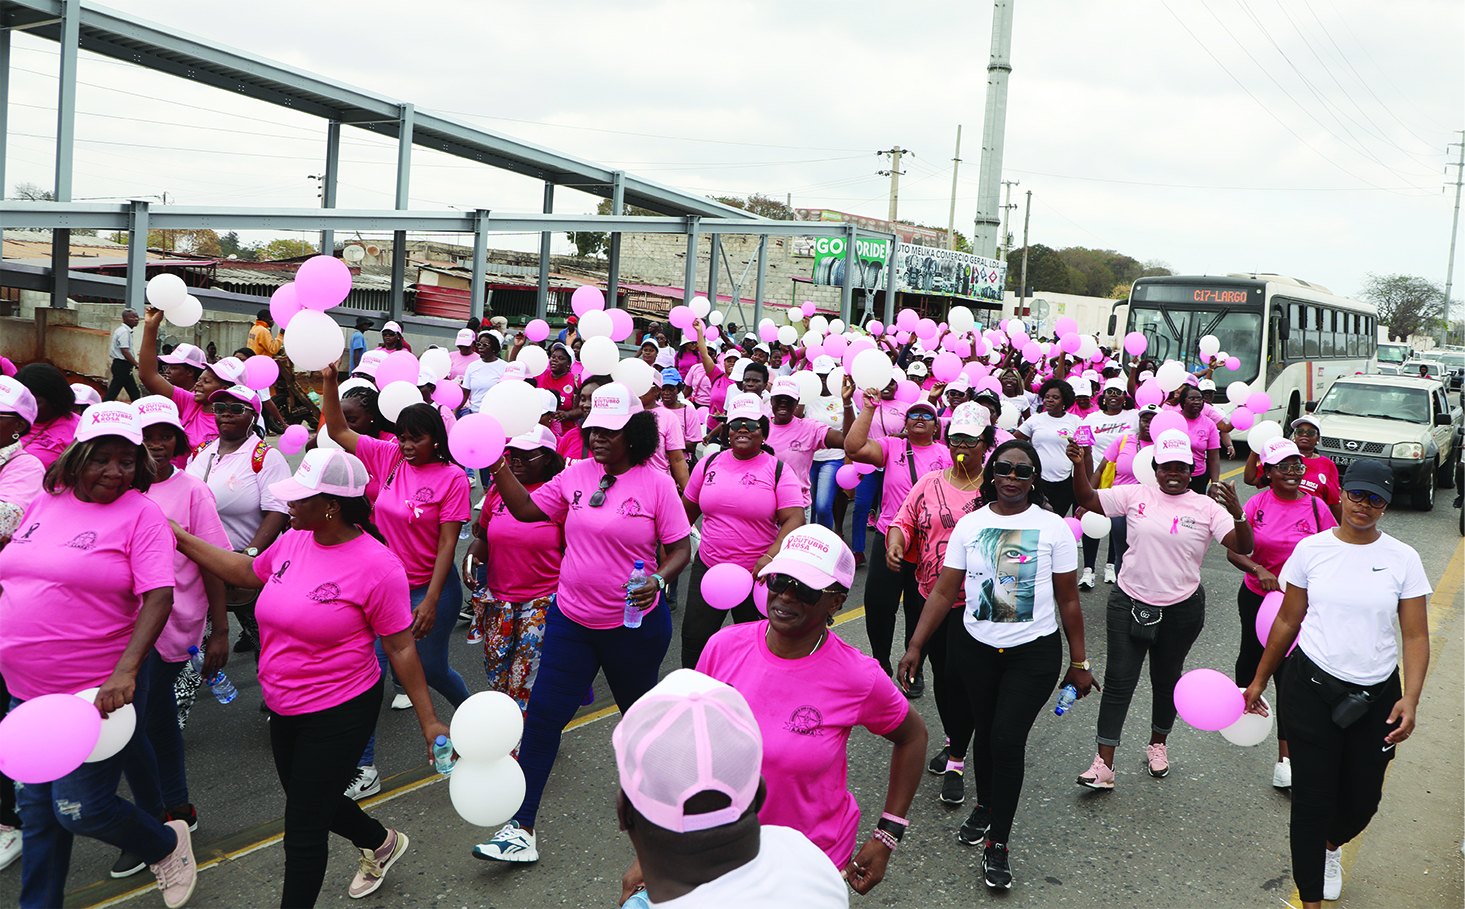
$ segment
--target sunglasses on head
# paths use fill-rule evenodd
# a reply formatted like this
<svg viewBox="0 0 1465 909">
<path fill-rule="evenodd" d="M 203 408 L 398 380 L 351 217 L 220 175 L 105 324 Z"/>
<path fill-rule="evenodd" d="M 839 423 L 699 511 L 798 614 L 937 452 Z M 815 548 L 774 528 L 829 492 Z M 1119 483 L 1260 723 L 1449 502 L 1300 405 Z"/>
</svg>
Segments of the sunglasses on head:
<svg viewBox="0 0 1465 909">
<path fill-rule="evenodd" d="M 779 595 L 786 591 L 797 600 L 807 605 L 812 606 L 817 604 L 825 593 L 831 593 L 835 591 L 813 588 L 788 575 L 776 573 L 767 576 L 765 580 L 768 588 L 772 594 Z"/>
<path fill-rule="evenodd" d="M 1387 505 L 1387 501 L 1377 494 L 1367 492 L 1363 490 L 1345 490 L 1346 494 L 1349 500 L 1356 504 L 1366 503 L 1370 508 L 1377 510 L 1383 509 Z"/>
<path fill-rule="evenodd" d="M 1001 477 L 1012 476 L 1019 480 L 1027 480 L 1033 478 L 1035 471 L 1034 465 L 1028 464 L 1018 464 L 1008 461 L 996 461 L 992 466 L 994 476 Z"/>
<path fill-rule="evenodd" d="M 728 426 L 729 430 L 744 432 L 755 432 L 761 430 L 761 426 L 759 421 L 747 418 L 740 418 L 729 421 Z"/>
<path fill-rule="evenodd" d="M 243 415 L 246 411 L 247 405 L 241 402 L 215 402 L 212 406 L 214 415 Z M 252 407 L 247 409 L 252 411 Z"/>
<path fill-rule="evenodd" d="M 588 501 L 589 508 L 600 507 L 604 504 L 606 496 L 606 491 L 614 485 L 617 479 L 615 475 L 605 474 L 601 479 L 597 491 L 592 494 Z"/>
</svg>

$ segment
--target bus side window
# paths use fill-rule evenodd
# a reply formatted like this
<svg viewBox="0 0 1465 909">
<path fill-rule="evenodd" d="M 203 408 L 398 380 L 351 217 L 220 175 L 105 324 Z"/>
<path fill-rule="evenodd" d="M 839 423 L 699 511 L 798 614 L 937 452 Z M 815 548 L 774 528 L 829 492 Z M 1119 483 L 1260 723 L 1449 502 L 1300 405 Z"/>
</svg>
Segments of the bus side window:
<svg viewBox="0 0 1465 909">
<path fill-rule="evenodd" d="M 1286 359 L 1301 359 L 1304 355 L 1304 342 L 1305 328 L 1302 305 L 1294 302 L 1288 304 L 1290 330 L 1286 345 Z"/>
<path fill-rule="evenodd" d="M 1348 329 L 1348 348 L 1347 352 L 1349 356 L 1358 356 L 1361 315 L 1354 313 L 1346 314 Z"/>
<path fill-rule="evenodd" d="M 1319 357 L 1321 327 L 1321 312 L 1318 307 L 1310 306 L 1303 306 L 1304 323 L 1307 329 L 1304 334 L 1304 356 L 1310 358 Z"/>
</svg>

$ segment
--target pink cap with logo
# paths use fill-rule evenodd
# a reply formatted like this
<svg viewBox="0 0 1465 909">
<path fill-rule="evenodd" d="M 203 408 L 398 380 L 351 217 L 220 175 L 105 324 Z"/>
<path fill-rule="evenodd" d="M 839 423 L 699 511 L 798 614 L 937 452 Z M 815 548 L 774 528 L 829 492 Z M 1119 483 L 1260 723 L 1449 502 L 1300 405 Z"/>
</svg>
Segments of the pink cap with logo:
<svg viewBox="0 0 1465 909">
<path fill-rule="evenodd" d="M 1189 437 L 1183 431 L 1172 429 L 1160 433 L 1155 440 L 1153 458 L 1156 464 L 1176 462 L 1183 462 L 1190 463 L 1194 461 Z"/>
<path fill-rule="evenodd" d="M 292 477 L 269 485 L 269 489 L 280 500 L 287 502 L 304 499 L 321 493 L 350 498 L 364 495 L 368 478 L 367 469 L 359 459 L 339 448 L 317 448 L 308 452 Z"/>
<path fill-rule="evenodd" d="M 530 378 L 528 369 L 525 363 L 519 361 L 515 361 L 508 364 L 501 380 L 525 380 Z"/>
<path fill-rule="evenodd" d="M 206 356 L 203 350 L 193 344 L 181 343 L 176 346 L 172 353 L 158 356 L 160 362 L 174 365 L 179 364 L 190 366 L 201 370 L 210 367 Z"/>
<path fill-rule="evenodd" d="M 352 375 L 359 375 L 374 378 L 376 370 L 387 357 L 389 352 L 379 349 L 375 349 L 365 353 L 353 371 Z"/>
<path fill-rule="evenodd" d="M 89 406 L 93 404 L 101 403 L 101 395 L 97 390 L 89 385 L 78 383 L 74 383 L 70 386 L 73 392 L 75 405 Z"/>
<path fill-rule="evenodd" d="M 750 419 L 757 421 L 764 417 L 762 397 L 751 393 L 741 393 L 729 399 L 726 404 L 728 422 L 738 419 Z"/>
<path fill-rule="evenodd" d="M 210 404 L 222 401 L 234 400 L 242 402 L 251 407 L 257 416 L 262 412 L 262 403 L 258 393 L 242 385 L 235 385 L 228 388 L 213 392 L 209 397 Z"/>
<path fill-rule="evenodd" d="M 592 410 L 583 423 L 584 428 L 600 428 L 617 431 L 623 428 L 632 415 L 643 410 L 638 397 L 623 383 L 614 382 L 598 387 L 592 397 Z"/>
<path fill-rule="evenodd" d="M 458 331 L 455 340 L 455 346 L 464 347 L 472 347 L 475 342 L 475 335 L 472 329 L 465 328 Z"/>
<path fill-rule="evenodd" d="M 782 376 L 774 380 L 770 389 L 770 397 L 783 396 L 793 398 L 796 402 L 801 398 L 799 384 L 790 376 Z"/>
<path fill-rule="evenodd" d="M 507 443 L 508 447 L 523 451 L 531 451 L 546 447 L 552 451 L 556 449 L 557 442 L 551 430 L 541 424 L 535 424 L 531 430 L 521 435 L 513 437 Z"/>
<path fill-rule="evenodd" d="M 142 427 L 136 408 L 132 405 L 114 401 L 92 405 L 83 414 L 75 435 L 76 441 L 87 441 L 104 436 L 113 435 L 119 436 L 134 444 L 141 445 L 143 437 Z"/>
<path fill-rule="evenodd" d="M 822 590 L 836 583 L 848 589 L 852 586 L 855 568 L 854 554 L 841 538 L 828 528 L 816 524 L 802 526 L 787 534 L 776 557 L 758 574 L 761 578 L 775 573 L 786 574 L 817 590 Z"/>
<path fill-rule="evenodd" d="M 1261 463 L 1265 465 L 1276 465 L 1288 457 L 1301 457 L 1301 453 L 1293 441 L 1280 437 L 1269 440 L 1262 446 L 1262 450 L 1259 456 Z"/>
<path fill-rule="evenodd" d="M 207 368 L 213 372 L 222 381 L 228 385 L 242 385 L 245 378 L 245 371 L 244 362 L 232 356 L 223 358 L 212 364 L 207 364 Z"/>
<path fill-rule="evenodd" d="M 959 405 L 953 413 L 947 432 L 948 436 L 955 435 L 962 435 L 974 437 L 980 437 L 991 424 L 989 408 L 975 402 L 966 402 Z"/>
<path fill-rule="evenodd" d="M 149 426 L 161 423 L 169 425 L 179 429 L 183 429 L 176 404 L 169 398 L 159 395 L 150 395 L 139 399 L 135 404 L 139 417 L 141 427 L 145 428 Z"/>
<path fill-rule="evenodd" d="M 14 413 L 29 424 L 34 424 L 37 418 L 38 406 L 36 399 L 30 390 L 18 381 L 8 376 L 2 376 L 0 380 L 0 412 Z"/>
</svg>

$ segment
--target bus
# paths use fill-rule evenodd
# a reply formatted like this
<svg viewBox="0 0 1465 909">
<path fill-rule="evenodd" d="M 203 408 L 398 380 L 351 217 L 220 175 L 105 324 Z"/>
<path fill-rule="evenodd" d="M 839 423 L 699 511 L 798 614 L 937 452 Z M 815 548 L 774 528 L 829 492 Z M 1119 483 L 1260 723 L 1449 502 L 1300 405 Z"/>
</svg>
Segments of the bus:
<svg viewBox="0 0 1465 909">
<path fill-rule="evenodd" d="M 1221 402 L 1229 385 L 1239 381 L 1270 396 L 1273 408 L 1262 418 L 1280 421 L 1290 436 L 1290 423 L 1303 413 L 1306 402 L 1318 400 L 1338 376 L 1368 372 L 1377 344 L 1378 313 L 1374 305 L 1335 295 L 1325 287 L 1278 274 L 1231 274 L 1224 276 L 1161 276 L 1136 279 L 1128 300 L 1115 305 L 1108 329 L 1117 339 L 1137 330 L 1149 340 L 1145 358 L 1180 360 L 1192 371 L 1200 371 L 1199 341 L 1205 334 L 1218 337 L 1222 350 L 1242 361 L 1237 371 L 1218 366 L 1213 375 Z M 1129 304 L 1123 332 L 1117 332 L 1119 305 Z M 1237 432 L 1232 438 L 1244 439 L 1245 433 Z"/>
</svg>

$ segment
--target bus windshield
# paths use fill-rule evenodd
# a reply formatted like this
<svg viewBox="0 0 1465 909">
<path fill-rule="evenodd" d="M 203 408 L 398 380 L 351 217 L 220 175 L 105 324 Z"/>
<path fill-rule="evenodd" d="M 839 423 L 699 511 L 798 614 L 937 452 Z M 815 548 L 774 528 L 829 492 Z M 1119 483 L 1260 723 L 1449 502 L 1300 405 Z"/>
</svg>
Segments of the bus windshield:
<svg viewBox="0 0 1465 909">
<path fill-rule="evenodd" d="M 1402 345 L 1379 344 L 1377 348 L 1377 358 L 1380 363 L 1386 363 L 1396 365 L 1402 364 L 1406 359 L 1408 348 Z"/>
<path fill-rule="evenodd" d="M 1232 371 L 1219 366 L 1212 375 L 1218 387 L 1223 388 L 1234 381 L 1251 382 L 1257 377 L 1261 358 L 1262 317 L 1260 313 L 1224 309 L 1196 310 L 1167 307 L 1159 309 L 1137 304 L 1131 308 L 1130 330 L 1141 332 L 1149 342 L 1144 356 L 1162 362 L 1167 359 L 1179 360 L 1192 370 L 1199 366 L 1199 339 L 1208 334 L 1216 336 L 1225 352 L 1240 359 L 1240 370 Z"/>
</svg>

